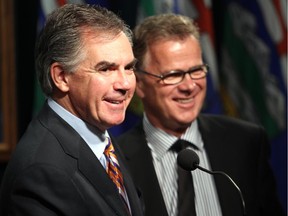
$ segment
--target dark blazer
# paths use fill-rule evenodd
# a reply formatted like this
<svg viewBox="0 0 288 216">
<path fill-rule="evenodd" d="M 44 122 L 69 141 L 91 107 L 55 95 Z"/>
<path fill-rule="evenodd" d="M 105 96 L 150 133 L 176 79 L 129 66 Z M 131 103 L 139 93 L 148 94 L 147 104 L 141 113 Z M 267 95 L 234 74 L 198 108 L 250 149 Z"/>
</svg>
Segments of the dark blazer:
<svg viewBox="0 0 288 216">
<path fill-rule="evenodd" d="M 267 136 L 262 128 L 246 122 L 225 117 L 216 116 L 200 115 L 198 119 L 200 132 L 208 155 L 212 170 L 217 171 L 223 171 L 229 175 L 236 183 L 240 187 L 246 203 L 247 216 L 272 216 L 284 215 L 282 211 L 277 197 L 273 175 L 268 163 L 269 151 L 269 146 Z M 137 186 L 141 189 L 145 205 L 146 216 L 168 216 L 152 161 L 152 156 L 147 144 L 142 124 L 141 123 L 125 134 L 118 137 L 118 142 L 129 164 L 130 170 Z M 238 192 L 232 184 L 223 175 L 214 177 L 222 211 L 223 216 L 238 216 L 242 215 L 242 206 Z"/>
<path fill-rule="evenodd" d="M 74 129 L 70 126 L 62 119 L 46 104 L 41 112 L 30 124 L 24 135 L 21 139 L 6 169 L 2 183 L 0 198 L 0 216 L 13 215 L 46 216 L 50 215 L 81 216 L 127 216 L 128 214 L 115 186 L 106 173 L 104 168 L 85 142 Z M 139 196 L 132 180 L 125 167 L 123 157 L 120 153 L 115 142 L 114 146 L 119 161 L 132 211 L 132 216 L 143 216 L 143 208 L 140 203 Z"/>
</svg>

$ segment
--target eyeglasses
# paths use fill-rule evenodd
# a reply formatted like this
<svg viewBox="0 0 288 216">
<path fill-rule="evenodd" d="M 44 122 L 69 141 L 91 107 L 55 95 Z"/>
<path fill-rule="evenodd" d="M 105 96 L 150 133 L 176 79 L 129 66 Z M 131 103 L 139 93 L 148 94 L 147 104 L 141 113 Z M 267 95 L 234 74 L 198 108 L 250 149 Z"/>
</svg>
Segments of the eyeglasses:
<svg viewBox="0 0 288 216">
<path fill-rule="evenodd" d="M 186 74 L 190 74 L 189 75 L 192 80 L 196 80 L 204 78 L 207 74 L 208 72 L 208 68 L 209 68 L 207 64 L 203 64 L 203 65 L 196 66 L 191 68 L 187 71 L 175 70 L 170 71 L 164 74 L 159 75 L 157 74 L 150 73 L 146 71 L 139 69 L 135 70 L 138 72 L 148 75 L 158 78 L 165 84 L 170 85 L 177 84 L 183 81 L 184 78 Z"/>
</svg>

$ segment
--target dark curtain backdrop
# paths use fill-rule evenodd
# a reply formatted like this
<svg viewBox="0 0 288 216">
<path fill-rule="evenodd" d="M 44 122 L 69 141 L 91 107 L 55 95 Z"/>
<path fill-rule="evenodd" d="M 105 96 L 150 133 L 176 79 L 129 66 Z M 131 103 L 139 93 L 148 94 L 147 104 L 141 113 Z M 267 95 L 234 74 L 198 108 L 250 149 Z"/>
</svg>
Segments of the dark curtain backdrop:
<svg viewBox="0 0 288 216">
<path fill-rule="evenodd" d="M 16 50 L 16 69 L 17 101 L 18 121 L 18 125 L 19 137 L 23 134 L 26 128 L 32 117 L 34 89 L 34 80 L 35 76 L 34 63 L 34 50 L 36 37 L 37 15 L 39 0 L 31 0 L 27 1 L 17 0 L 14 1 L 15 9 L 15 28 Z"/>
</svg>

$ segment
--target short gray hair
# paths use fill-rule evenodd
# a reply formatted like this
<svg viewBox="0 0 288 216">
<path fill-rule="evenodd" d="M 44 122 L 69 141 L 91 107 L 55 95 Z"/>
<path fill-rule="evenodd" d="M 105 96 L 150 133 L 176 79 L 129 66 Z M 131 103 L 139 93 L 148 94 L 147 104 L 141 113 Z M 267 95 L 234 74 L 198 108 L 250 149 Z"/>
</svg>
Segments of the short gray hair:
<svg viewBox="0 0 288 216">
<path fill-rule="evenodd" d="M 35 67 L 40 85 L 44 94 L 49 97 L 52 94 L 54 86 L 50 73 L 50 68 L 53 63 L 58 62 L 66 72 L 73 72 L 79 64 L 85 58 L 85 54 L 82 50 L 83 46 L 83 34 L 88 31 L 94 31 L 96 36 L 117 36 L 120 32 L 124 32 L 132 44 L 132 33 L 129 27 L 124 22 L 122 19 L 112 12 L 106 9 L 96 5 L 80 4 L 67 4 L 52 12 L 48 17 L 46 24 L 40 35 L 36 44 L 35 57 Z"/>
<path fill-rule="evenodd" d="M 137 68 L 142 67 L 144 56 L 147 52 L 148 46 L 160 40 L 166 39 L 170 40 L 177 39 L 183 39 L 192 35 L 199 41 L 199 29 L 197 25 L 194 20 L 186 16 L 181 15 L 177 14 L 169 13 L 167 14 L 161 14 L 148 17 L 143 20 L 140 24 L 136 26 L 134 30 L 133 41 L 133 50 L 135 58 L 138 60 L 137 64 Z"/>
</svg>

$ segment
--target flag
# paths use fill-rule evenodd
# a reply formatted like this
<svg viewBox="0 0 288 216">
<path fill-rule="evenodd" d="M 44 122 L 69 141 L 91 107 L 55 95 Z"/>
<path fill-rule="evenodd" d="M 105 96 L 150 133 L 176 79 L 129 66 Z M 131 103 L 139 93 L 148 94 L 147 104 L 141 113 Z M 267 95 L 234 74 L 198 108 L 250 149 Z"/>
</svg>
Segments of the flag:
<svg viewBox="0 0 288 216">
<path fill-rule="evenodd" d="M 222 114 L 223 112 L 223 108 L 221 99 L 220 94 L 220 87 L 218 71 L 218 66 L 217 62 L 215 38 L 213 19 L 212 3 L 211 0 L 202 1 L 196 0 L 191 0 L 186 2 L 186 4 L 182 4 L 180 11 L 184 15 L 189 16 L 195 20 L 198 25 L 200 29 L 200 41 L 203 53 L 203 57 L 205 62 L 209 64 L 209 70 L 207 78 L 207 91 L 204 106 L 201 111 L 205 113 Z"/>
<path fill-rule="evenodd" d="M 242 0 L 222 0 L 217 2 L 216 15 L 217 19 L 215 19 L 218 38 L 220 60 L 219 64 L 221 81 L 221 91 L 225 112 L 229 115 L 244 119 L 262 125 L 267 131 L 271 141 L 272 153 L 271 163 L 276 177 L 279 194 L 284 207 L 286 206 L 287 161 L 286 163 L 287 153 L 287 85 L 287 24 L 284 19 L 287 13 L 287 2 L 276 0 L 264 1 L 258 0 L 254 1 Z"/>
</svg>

